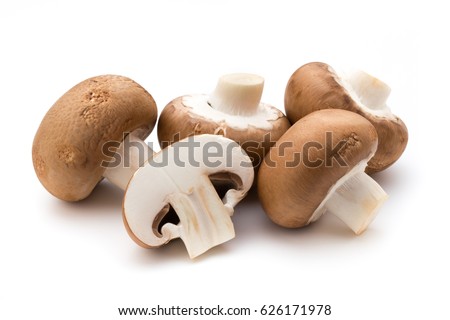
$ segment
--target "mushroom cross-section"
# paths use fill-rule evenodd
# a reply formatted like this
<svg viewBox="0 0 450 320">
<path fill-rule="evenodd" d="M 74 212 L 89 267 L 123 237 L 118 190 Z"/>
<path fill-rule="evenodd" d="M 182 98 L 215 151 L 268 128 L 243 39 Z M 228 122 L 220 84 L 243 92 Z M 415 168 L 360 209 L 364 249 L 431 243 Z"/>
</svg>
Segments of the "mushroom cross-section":
<svg viewBox="0 0 450 320">
<path fill-rule="evenodd" d="M 368 226 L 388 196 L 383 190 L 364 170 L 368 162 L 375 152 L 377 145 L 377 136 L 376 131 L 369 121 L 355 113 L 343 110 L 328 109 L 314 112 L 297 121 L 279 140 L 266 156 L 260 168 L 258 178 L 258 193 L 265 212 L 276 223 L 287 228 L 296 228 L 305 226 L 321 217 L 326 211 L 337 216 L 357 234 L 362 233 Z"/>
<path fill-rule="evenodd" d="M 77 201 L 86 198 L 105 176 L 123 190 L 134 172 L 152 153 L 144 141 L 155 125 L 157 117 L 157 108 L 152 96 L 141 86 L 129 78 L 115 75 L 104 75 L 87 79 L 78 84 L 65 93 L 49 110 L 42 121 L 33 141 L 32 155 L 35 172 L 43 186 L 57 198 L 68 201 Z M 124 155 L 128 156 L 128 166 L 124 162 Z M 127 149 L 126 146 L 135 146 Z M 127 143 L 122 143 L 125 139 Z"/>
<path fill-rule="evenodd" d="M 363 116 L 372 123 L 377 131 L 378 139 L 378 146 L 374 157 L 369 161 L 366 170 L 369 173 L 380 171 L 386 169 L 399 159 L 406 147 L 408 139 L 408 131 L 403 121 L 397 116 L 392 113 L 386 102 L 391 90 L 385 83 L 363 71 L 338 72 L 325 63 L 313 62 L 304 65 L 294 72 L 287 83 L 285 94 L 285 106 L 287 117 L 292 124 L 312 112 L 323 109 L 342 109 L 354 112 Z"/>
<path fill-rule="evenodd" d="M 217 85 L 213 93 L 209 95 L 203 94 L 184 95 L 171 101 L 162 111 L 158 125 L 158 139 L 163 148 L 172 143 L 189 136 L 201 134 L 213 134 L 222 135 L 239 143 L 252 159 L 254 167 L 258 168 L 264 156 L 279 137 L 290 127 L 290 123 L 282 112 L 270 104 L 260 102 L 264 86 L 264 78 L 257 75 L 244 73 L 226 74 L 219 78 Z"/>
<path fill-rule="evenodd" d="M 231 219 L 235 206 L 246 194 L 253 182 L 254 174 L 253 167 L 250 159 L 237 143 L 221 136 L 211 135 L 199 135 L 184 139 L 164 149 L 138 170 L 130 181 L 124 197 L 123 206 L 123 216 L 125 225 L 131 237 L 140 245 L 147 248 L 160 246 L 175 238 L 181 238 L 185 244 L 191 259 L 213 247 L 229 240 L 235 236 L 234 229 Z M 235 189 L 228 190 L 223 199 L 219 197 L 208 176 L 218 173 L 231 175 L 236 185 Z M 160 226 L 161 221 L 172 206 L 179 218 L 179 224 L 167 223 Z"/>
</svg>

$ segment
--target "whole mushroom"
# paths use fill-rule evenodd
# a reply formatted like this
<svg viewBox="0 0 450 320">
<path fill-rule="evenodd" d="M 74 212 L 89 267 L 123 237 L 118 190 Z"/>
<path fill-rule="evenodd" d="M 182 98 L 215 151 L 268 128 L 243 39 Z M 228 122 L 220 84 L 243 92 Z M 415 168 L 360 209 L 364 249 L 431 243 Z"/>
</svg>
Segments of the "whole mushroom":
<svg viewBox="0 0 450 320">
<path fill-rule="evenodd" d="M 375 128 L 369 121 L 355 113 L 337 109 L 329 109 L 314 112 L 297 121 L 277 142 L 266 156 L 260 168 L 258 178 L 258 194 L 265 211 L 272 221 L 284 227 L 291 228 L 303 227 L 320 218 L 327 211 L 337 216 L 357 234 L 362 233 L 370 223 L 387 197 L 382 188 L 369 176 L 364 171 L 368 161 L 373 157 L 377 147 L 377 134 Z"/>
<path fill-rule="evenodd" d="M 150 134 L 156 122 L 157 116 L 157 107 L 151 95 L 141 86 L 129 78 L 116 75 L 103 75 L 90 78 L 78 84 L 65 93 L 50 109 L 43 119 L 34 138 L 32 152 L 33 163 L 37 176 L 44 187 L 57 198 L 68 201 L 77 201 L 88 197 L 97 184 L 105 177 L 124 190 L 132 175 L 147 158 L 152 155 L 152 151 L 143 140 Z"/>
<path fill-rule="evenodd" d="M 325 63 L 313 62 L 304 65 L 295 71 L 288 81 L 285 93 L 285 106 L 287 117 L 292 124 L 314 111 L 331 108 L 348 110 L 360 114 L 372 123 L 376 129 L 378 136 L 378 146 L 375 155 L 368 163 L 367 172 L 371 173 L 386 169 L 399 159 L 406 147 L 408 139 L 408 131 L 403 121 L 392 113 L 386 103 L 391 90 L 387 85 L 378 79 L 362 71 L 358 71 L 347 73 L 339 73 Z"/>
<path fill-rule="evenodd" d="M 199 94 L 181 96 L 170 102 L 162 111 L 158 125 L 158 138 L 163 148 L 172 143 L 189 136 L 200 134 L 216 134 L 225 136 L 239 143 L 252 159 L 255 169 L 259 166 L 264 156 L 279 137 L 290 127 L 290 123 L 281 111 L 271 105 L 260 102 L 264 85 L 264 79 L 258 75 L 241 73 L 223 75 L 219 79 L 215 90 L 211 95 Z"/>
</svg>

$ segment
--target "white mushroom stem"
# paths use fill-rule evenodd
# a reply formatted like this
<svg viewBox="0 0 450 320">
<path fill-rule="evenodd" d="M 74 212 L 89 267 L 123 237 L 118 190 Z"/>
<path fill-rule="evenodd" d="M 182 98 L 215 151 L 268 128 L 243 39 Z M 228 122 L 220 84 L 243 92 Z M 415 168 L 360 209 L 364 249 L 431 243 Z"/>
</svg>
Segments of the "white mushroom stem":
<svg viewBox="0 0 450 320">
<path fill-rule="evenodd" d="M 131 178 L 136 171 L 140 167 L 153 155 L 153 151 L 146 142 L 141 139 L 138 132 L 132 132 L 126 137 L 117 149 L 110 164 L 103 173 L 103 177 L 107 179 L 115 185 L 124 190 L 125 190 Z"/>
<path fill-rule="evenodd" d="M 210 96 L 209 101 L 208 101 L 212 108 L 233 115 L 241 115 L 245 116 L 255 114 L 259 107 L 264 85 L 264 78 L 254 74 L 238 73 L 230 74 L 220 77 L 214 92 Z"/>
<path fill-rule="evenodd" d="M 356 101 L 362 106 L 373 112 L 378 112 L 382 111 L 389 112 L 386 102 L 390 94 L 391 89 L 388 85 L 377 78 L 361 70 L 354 71 L 337 73 L 340 79 L 337 79 L 346 90 L 352 97 Z"/>
<path fill-rule="evenodd" d="M 389 97 L 391 90 L 389 86 L 380 80 L 363 71 L 359 70 L 351 74 L 348 80 L 353 87 L 354 91 L 358 94 L 362 103 L 369 108 L 374 109 L 379 109 L 383 108 L 386 104 L 387 98 Z"/>
<path fill-rule="evenodd" d="M 364 232 L 375 217 L 383 203 L 387 200 L 388 196 L 378 183 L 363 171 L 367 163 L 365 160 L 337 182 L 335 186 L 330 191 L 325 199 L 313 215 L 310 222 L 314 221 L 320 217 L 324 212 L 330 212 L 340 219 L 358 235 Z"/>
<path fill-rule="evenodd" d="M 369 176 L 363 172 L 359 172 L 351 177 L 340 186 L 336 190 L 325 205 L 327 211 L 335 215 L 351 228 L 357 235 L 363 233 L 375 217 L 379 209 L 387 198 L 387 195 L 381 187 Z"/>
<path fill-rule="evenodd" d="M 192 192 L 188 194 L 182 193 L 174 193 L 167 198 L 176 212 L 180 220 L 180 225 L 167 224 L 163 226 L 162 231 L 163 236 L 167 232 L 174 237 L 180 237 L 183 241 L 191 258 L 195 258 L 211 248 L 235 238 L 235 233 L 231 217 L 233 211 L 230 207 L 226 207 L 216 192 L 210 180 L 207 176 L 201 176 L 192 188 Z"/>
</svg>

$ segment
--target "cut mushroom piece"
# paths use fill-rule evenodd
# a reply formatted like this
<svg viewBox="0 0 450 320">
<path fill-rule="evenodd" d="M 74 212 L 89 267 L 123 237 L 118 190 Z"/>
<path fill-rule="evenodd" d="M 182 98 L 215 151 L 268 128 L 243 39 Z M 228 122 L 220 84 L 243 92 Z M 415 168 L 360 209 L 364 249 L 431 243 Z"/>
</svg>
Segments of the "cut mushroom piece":
<svg viewBox="0 0 450 320">
<path fill-rule="evenodd" d="M 276 223 L 287 228 L 296 228 L 305 226 L 318 219 L 323 213 L 328 212 L 335 214 L 357 234 L 362 233 L 374 218 L 387 196 L 380 186 L 364 172 L 367 163 L 375 152 L 377 145 L 377 134 L 373 125 L 363 117 L 349 111 L 328 109 L 314 112 L 297 121 L 279 140 L 266 156 L 258 174 L 258 193 L 266 214 Z"/>
<path fill-rule="evenodd" d="M 293 73 L 288 82 L 285 93 L 285 108 L 288 119 L 293 123 L 314 111 L 331 108 L 348 110 L 362 115 L 374 125 L 377 131 L 379 141 L 377 150 L 373 158 L 369 161 L 366 171 L 370 173 L 383 170 L 390 166 L 399 159 L 406 147 L 408 139 L 408 131 L 403 121 L 392 113 L 386 103 L 388 97 L 390 93 L 390 88 L 380 80 L 362 71 L 343 73 L 338 73 L 325 63 L 314 62 L 302 66 Z"/>
<path fill-rule="evenodd" d="M 259 166 L 264 156 L 279 137 L 290 127 L 290 123 L 281 111 L 271 105 L 260 102 L 264 85 L 264 79 L 258 75 L 240 73 L 224 75 L 219 79 L 215 91 L 210 95 L 198 94 L 181 96 L 170 102 L 162 111 L 158 125 L 158 138 L 163 148 L 172 143 L 189 136 L 200 134 L 213 134 L 222 135 L 238 142 L 252 159 L 255 169 Z"/>
<path fill-rule="evenodd" d="M 34 167 L 39 180 L 47 190 L 57 198 L 68 201 L 77 201 L 86 198 L 104 177 L 108 177 L 115 184 L 124 189 L 134 172 L 152 153 L 143 140 L 150 134 L 156 122 L 157 116 L 157 108 L 152 96 L 137 83 L 126 77 L 114 75 L 104 75 L 88 79 L 76 85 L 62 96 L 49 110 L 42 121 L 34 139 L 32 153 Z M 129 138 L 123 143 L 125 137 Z"/>
<path fill-rule="evenodd" d="M 194 258 L 211 248 L 229 240 L 235 237 L 234 229 L 231 219 L 235 206 L 246 194 L 253 182 L 254 174 L 251 160 L 237 143 L 221 136 L 211 135 L 200 135 L 184 139 L 164 149 L 136 172 L 130 182 L 126 191 L 123 203 L 123 216 L 126 227 L 132 239 L 140 245 L 147 248 L 158 247 L 176 238 L 181 238 L 185 244 L 190 257 Z M 208 177 L 217 173 L 226 173 L 234 176 L 234 180 L 237 184 L 235 189 L 229 189 L 221 201 Z M 179 224 L 168 223 L 159 226 L 170 206 L 174 209 L 179 218 Z"/>
</svg>

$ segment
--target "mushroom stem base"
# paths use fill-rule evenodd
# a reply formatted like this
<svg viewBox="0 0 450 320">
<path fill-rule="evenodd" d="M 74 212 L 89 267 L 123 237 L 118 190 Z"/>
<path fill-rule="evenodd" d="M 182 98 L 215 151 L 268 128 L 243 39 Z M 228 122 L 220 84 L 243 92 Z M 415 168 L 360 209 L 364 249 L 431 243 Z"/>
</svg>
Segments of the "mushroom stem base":
<svg viewBox="0 0 450 320">
<path fill-rule="evenodd" d="M 380 80 L 360 70 L 358 70 L 349 75 L 348 80 L 354 91 L 358 96 L 362 104 L 371 109 L 381 109 L 385 108 L 387 99 L 388 99 L 391 90 L 389 86 Z"/>
<path fill-rule="evenodd" d="M 340 184 L 326 202 L 324 206 L 328 212 L 332 213 L 342 220 L 346 224 L 358 235 L 364 232 L 376 215 L 379 209 L 388 197 L 379 184 L 364 172 L 348 173 L 349 177 Z"/>
<path fill-rule="evenodd" d="M 246 116 L 251 115 L 256 113 L 260 103 L 264 85 L 264 79 L 258 75 L 241 73 L 230 74 L 220 77 L 215 90 L 210 97 L 209 102 L 212 107 L 228 114 Z"/>
<path fill-rule="evenodd" d="M 177 226 L 169 224 L 163 226 L 161 234 L 165 235 L 166 231 L 170 234 L 179 236 L 183 241 L 191 258 L 195 258 L 213 247 L 235 238 L 235 233 L 231 218 L 232 212 L 232 208 L 226 207 L 217 194 L 208 176 L 203 176 L 200 183 L 193 187 L 192 191 L 188 194 L 182 193 L 175 193 L 169 196 L 169 202 L 176 212 L 181 222 Z M 165 228 L 175 228 L 179 230 L 166 230 Z"/>
</svg>

